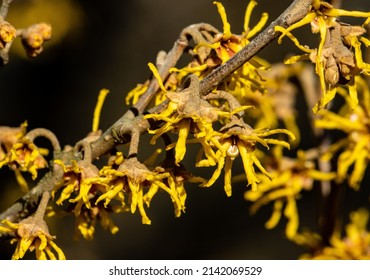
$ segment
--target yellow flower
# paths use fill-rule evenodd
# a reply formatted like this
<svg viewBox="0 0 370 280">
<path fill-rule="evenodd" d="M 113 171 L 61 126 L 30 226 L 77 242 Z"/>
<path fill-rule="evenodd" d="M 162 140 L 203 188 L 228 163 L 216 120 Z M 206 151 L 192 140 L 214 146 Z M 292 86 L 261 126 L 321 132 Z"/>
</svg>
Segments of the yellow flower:
<svg viewBox="0 0 370 280">
<path fill-rule="evenodd" d="M 111 234 L 115 234 L 120 230 L 114 223 L 110 216 L 111 213 L 119 213 L 123 211 L 122 207 L 110 207 L 107 209 L 101 205 L 97 205 L 93 206 L 89 209 L 84 206 L 81 210 L 79 215 L 76 218 L 76 229 L 78 234 L 82 235 L 83 238 L 87 240 L 92 240 L 94 236 L 96 223 L 99 222 L 103 229 L 109 230 Z"/>
<path fill-rule="evenodd" d="M 114 234 L 119 230 L 109 215 L 111 213 L 117 213 L 128 210 L 124 205 L 119 207 L 115 206 L 106 207 L 99 203 L 98 198 L 105 193 L 107 188 L 112 184 L 112 181 L 99 171 L 97 167 L 84 160 L 77 161 L 73 159 L 68 165 L 60 160 L 55 160 L 54 163 L 60 165 L 64 171 L 63 181 L 55 187 L 52 193 L 53 197 L 58 197 L 55 204 L 62 205 L 66 200 L 68 203 L 65 209 L 72 209 L 76 217 L 76 228 L 78 233 L 82 235 L 85 239 L 89 240 L 93 239 L 96 222 L 99 221 L 100 225 Z M 115 156 L 110 158 L 108 165 L 113 166 L 119 164 L 124 160 L 121 152 Z M 106 165 L 103 169 L 109 168 Z"/>
<path fill-rule="evenodd" d="M 196 183 L 204 183 L 205 179 L 195 176 L 188 172 L 182 164 L 175 165 L 175 158 L 173 150 L 166 151 L 166 157 L 159 165 L 155 167 L 153 171 L 157 174 L 168 174 L 162 181 L 165 186 L 172 191 L 168 194 L 175 194 L 179 198 L 175 200 L 172 198 L 175 208 L 175 216 L 178 217 L 180 216 L 181 212 L 185 212 L 185 203 L 187 196 L 187 194 L 184 186 L 185 182 Z M 155 193 L 159 190 L 158 186 L 156 187 L 151 187 L 148 192 L 145 196 L 145 200 L 148 206 L 151 200 Z M 176 201 L 180 202 L 178 205 Z"/>
<path fill-rule="evenodd" d="M 96 201 L 96 204 L 104 200 L 104 206 L 108 207 L 113 199 L 119 201 L 123 208 L 127 203 L 131 213 L 135 213 L 137 209 L 142 217 L 142 224 L 151 224 L 151 221 L 148 217 L 144 206 L 145 204 L 148 208 L 152 199 L 159 189 L 163 190 L 168 193 L 175 207 L 175 215 L 178 217 L 185 208 L 185 202 L 186 194 L 182 184 L 177 182 L 171 178 L 171 174 L 160 168 L 150 171 L 145 165 L 141 163 L 135 158 L 129 158 L 121 163 L 116 170 L 107 166 L 101 170 L 101 175 L 110 181 L 109 182 L 106 188 Z"/>
<path fill-rule="evenodd" d="M 244 30 L 243 34 L 239 35 L 232 34 L 230 25 L 227 19 L 227 15 L 223 6 L 220 2 L 214 2 L 218 9 L 223 25 L 223 33 L 215 36 L 214 42 L 211 44 L 203 42 L 198 44 L 194 49 L 195 54 L 201 48 L 209 48 L 213 50 L 203 65 L 193 61 L 188 66 L 180 69 L 174 68 L 170 71 L 178 73 L 179 84 L 190 74 L 194 74 L 201 79 L 205 77 L 213 69 L 227 61 L 249 43 L 249 39 L 256 35 L 263 27 L 267 21 L 268 15 L 264 12 L 259 22 L 251 29 L 249 25 L 252 11 L 257 4 L 257 2 L 253 0 L 249 2 L 246 10 L 244 22 Z M 245 96 L 246 92 L 253 91 L 266 92 L 266 82 L 258 71 L 269 69 L 269 63 L 258 57 L 254 57 L 247 62 L 241 67 L 223 81 L 217 89 L 228 91 L 238 98 Z"/>
<path fill-rule="evenodd" d="M 251 91 L 241 87 L 242 94 L 238 95 L 233 92 L 232 94 L 237 96 L 240 103 L 253 105 L 255 109 L 248 112 L 248 123 L 252 125 L 254 129 L 261 129 L 267 127 L 271 129 L 279 127 L 280 123 L 283 123 L 286 129 L 290 130 L 295 135 L 296 139 L 294 142 L 295 145 L 299 143 L 300 139 L 300 132 L 296 120 L 297 113 L 295 108 L 296 102 L 296 95 L 298 91 L 297 87 L 291 81 L 291 79 L 298 76 L 303 69 L 303 64 L 287 65 L 280 63 L 282 64 L 274 64 L 269 70 L 262 73 L 262 77 L 266 82 L 266 86 L 267 92 Z"/>
<path fill-rule="evenodd" d="M 53 196 L 60 192 L 59 199 L 55 202 L 60 206 L 67 198 L 69 203 L 76 204 L 74 207 L 74 212 L 76 216 L 80 215 L 81 208 L 85 205 L 89 209 L 91 209 L 91 200 L 96 199 L 95 195 L 100 191 L 103 191 L 108 179 L 100 177 L 98 168 L 94 165 L 84 160 L 76 161 L 72 160 L 70 164 L 66 164 L 60 160 L 55 160 L 54 163 L 60 165 L 64 170 L 63 182 L 57 185 L 52 192 Z"/>
<path fill-rule="evenodd" d="M 18 223 L 13 223 L 7 220 L 3 220 L 0 225 L 0 231 L 10 232 L 14 233 L 15 237 L 11 240 L 11 244 L 12 243 L 18 242 L 16 249 L 12 257 L 12 259 L 18 260 L 23 258 L 28 250 L 31 252 L 35 250 L 36 258 L 42 260 L 50 259 L 54 260 L 57 259 L 61 260 L 65 260 L 65 256 L 63 252 L 54 242 L 55 237 L 51 236 L 49 232 L 48 228 L 46 224 L 43 220 L 38 220 L 31 216 Z"/>
<path fill-rule="evenodd" d="M 128 92 L 125 99 L 126 105 L 135 105 L 139 99 L 141 95 L 145 93 L 148 88 L 148 80 L 147 82 L 143 84 L 139 84 L 134 88 Z"/>
<path fill-rule="evenodd" d="M 342 234 L 338 232 L 334 233 L 330 241 L 330 245 L 320 249 L 316 249 L 314 253 L 301 256 L 302 259 L 319 259 L 342 260 L 370 260 L 370 234 L 367 229 L 367 225 L 369 217 L 369 211 L 364 209 L 360 209 L 350 213 L 350 223 L 346 225 L 345 230 L 346 236 L 342 236 Z"/>
<path fill-rule="evenodd" d="M 222 128 L 219 132 L 215 132 L 213 137 L 219 144 L 214 156 L 216 160 L 212 162 L 211 157 L 207 156 L 207 159 L 202 159 L 198 158 L 197 167 L 208 166 L 213 166 L 217 161 L 217 168 L 208 182 L 204 186 L 211 186 L 217 179 L 220 175 L 223 168 L 225 174 L 224 185 L 225 191 L 228 196 L 231 196 L 231 172 L 232 164 L 235 158 L 240 155 L 242 160 L 246 177 L 249 185 L 251 185 L 253 192 L 258 189 L 257 185 L 261 182 L 261 179 L 264 175 L 271 179 L 271 175 L 262 165 L 256 154 L 256 144 L 258 143 L 268 148 L 270 144 L 282 145 L 283 146 L 289 148 L 289 144 L 285 141 L 267 137 L 276 134 L 283 133 L 294 139 L 294 135 L 290 132 L 284 129 L 262 130 L 255 130 L 239 119 L 235 119 Z M 255 172 L 255 166 L 262 172 L 263 176 Z"/>
<path fill-rule="evenodd" d="M 16 29 L 8 22 L 1 19 L 0 22 L 0 49 L 3 49 L 7 43 L 8 43 L 14 40 L 16 36 Z"/>
<path fill-rule="evenodd" d="M 368 125 L 370 120 L 369 111 L 370 107 L 369 100 L 370 94 L 368 86 L 364 80 L 356 76 L 355 81 L 356 88 L 361 95 L 361 102 L 355 108 L 351 109 L 351 105 L 352 101 L 347 92 L 342 88 L 337 90 L 345 99 L 347 105 L 342 108 L 339 113 L 328 111 L 319 112 L 320 118 L 315 121 L 315 125 L 320 128 L 341 130 L 348 136 L 332 144 L 324 154 L 323 159 L 328 160 L 333 157 L 336 152 L 342 150 L 338 158 L 337 163 L 338 167 L 337 171 L 338 175 L 337 180 L 339 183 L 348 178 L 348 182 L 351 187 L 357 189 L 363 177 L 370 158 L 370 131 Z M 351 169 L 351 165 L 353 168 L 349 177 L 348 175 Z"/>
<path fill-rule="evenodd" d="M 0 126 L 0 144 L 1 142 L 0 149 L 0 163 L 6 156 L 6 155 L 11 149 L 15 143 L 16 143 L 26 134 L 27 122 L 24 122 L 24 123 L 19 126 L 21 127 L 12 127 Z"/>
<path fill-rule="evenodd" d="M 23 122 L 19 127 L 8 127 L 4 126 L 0 127 L 0 168 L 5 165 L 9 163 L 9 156 L 7 159 L 7 155 L 11 153 L 10 152 L 15 144 L 26 134 L 27 122 Z M 22 191 L 27 192 L 29 189 L 28 185 L 20 170 L 12 168 L 15 173 L 16 179 L 22 190 Z"/>
<path fill-rule="evenodd" d="M 153 106 L 159 105 L 161 103 L 166 99 L 166 95 L 168 91 L 175 91 L 180 85 L 180 81 L 177 77 L 177 73 L 171 73 L 164 82 L 161 79 L 157 69 L 151 62 L 148 65 L 154 76 L 157 80 L 160 86 L 160 88 L 155 95 L 152 102 L 151 102 Z M 139 99 L 147 90 L 149 86 L 149 79 L 145 83 L 139 84 L 128 93 L 125 100 L 127 105 L 135 105 Z"/>
<path fill-rule="evenodd" d="M 303 190 L 312 190 L 314 180 L 331 180 L 335 178 L 336 173 L 326 173 L 316 170 L 314 164 L 311 160 L 306 159 L 306 154 L 302 151 L 298 151 L 297 159 L 293 159 L 282 156 L 279 150 L 275 161 L 278 166 L 270 171 L 272 179 L 263 178 L 256 191 L 250 190 L 245 193 L 245 199 L 253 202 L 250 210 L 252 214 L 256 213 L 261 207 L 273 201 L 273 212 L 270 218 L 265 225 L 267 229 L 272 229 L 277 225 L 281 218 L 282 214 L 289 220 L 286 226 L 286 236 L 291 239 L 296 236 L 299 225 L 299 216 L 296 202 Z"/>
<path fill-rule="evenodd" d="M 295 56 L 287 60 L 286 63 L 293 63 L 302 59 L 310 59 L 316 66 L 315 70 L 320 79 L 320 83 L 323 94 L 321 99 L 313 109 L 316 112 L 324 107 L 335 97 L 338 85 L 347 83 L 351 86 L 353 78 L 361 73 L 368 75 L 370 74 L 370 65 L 363 61 L 361 49 L 361 44 L 368 46 L 370 41 L 362 36 L 365 32 L 364 26 L 370 21 L 370 13 L 354 11 L 349 11 L 333 8 L 333 6 L 326 2 L 316 0 L 313 1 L 312 10 L 301 20 L 286 29 L 278 26 L 274 29 L 282 33 L 278 40 L 279 44 L 284 36 L 288 36 L 295 44 L 300 49 L 306 53 L 305 55 Z M 307 24 L 311 24 L 313 33 L 320 33 L 320 42 L 318 48 L 312 49 L 299 43 L 298 39 L 292 35 L 291 31 Z M 367 18 L 362 26 L 353 26 L 344 24 L 337 21 L 339 16 L 346 16 Z M 351 95 L 353 105 L 357 104 L 357 100 L 355 95 Z"/>
<path fill-rule="evenodd" d="M 197 77 L 191 75 L 190 82 L 190 86 L 181 92 L 168 92 L 166 95 L 169 101 L 167 108 L 160 113 L 154 114 L 149 114 L 145 115 L 145 119 L 153 119 L 157 121 L 166 121 L 159 129 L 148 131 L 152 134 L 155 134 L 151 142 L 153 145 L 159 137 L 168 132 L 172 131 L 178 133 L 178 139 L 175 145 L 175 160 L 176 164 L 183 160 L 186 152 L 186 142 L 189 134 L 193 131 L 196 135 L 203 134 L 208 135 L 213 132 L 212 123 L 218 120 L 218 115 L 219 109 L 212 106 L 205 100 L 199 96 L 199 82 Z"/>
<path fill-rule="evenodd" d="M 5 158 L 0 161 L 0 168 L 6 164 L 14 170 L 18 170 L 22 172 L 28 172 L 32 174 L 32 179 L 37 179 L 37 170 L 47 167 L 47 162 L 43 156 L 48 154 L 48 151 L 44 149 L 40 149 L 34 144 L 22 139 L 15 143 L 12 147 Z"/>
</svg>

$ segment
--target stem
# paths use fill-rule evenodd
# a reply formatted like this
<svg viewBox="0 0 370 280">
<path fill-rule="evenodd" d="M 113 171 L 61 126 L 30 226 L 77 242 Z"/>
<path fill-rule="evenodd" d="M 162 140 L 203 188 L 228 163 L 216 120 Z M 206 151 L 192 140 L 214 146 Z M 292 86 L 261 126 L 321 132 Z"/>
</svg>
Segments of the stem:
<svg viewBox="0 0 370 280">
<path fill-rule="evenodd" d="M 0 214 L 0 221 L 5 219 L 13 222 L 17 222 L 29 216 L 35 212 L 39 203 L 40 196 L 46 191 L 50 192 L 54 187 L 58 183 L 62 180 L 64 172 L 57 164 L 55 169 L 47 173 L 44 176 L 38 183 L 38 184 L 6 210 Z M 6 235 L 1 233 L 0 234 L 0 238 Z"/>
<path fill-rule="evenodd" d="M 131 134 L 131 138 L 129 150 L 128 157 L 137 157 L 139 144 L 140 136 L 140 132 L 137 130 L 133 130 Z"/>
<path fill-rule="evenodd" d="M 201 43 L 212 43 L 213 37 L 211 34 L 216 34 L 220 32 L 211 25 L 203 23 L 191 25 L 184 29 L 181 33 L 178 40 L 174 44 L 174 45 L 167 55 L 163 52 L 159 52 L 157 59 L 159 63 L 157 63 L 158 71 L 160 76 L 163 81 L 170 75 L 169 70 L 176 65 L 185 50 L 189 45 L 189 41 L 188 37 L 192 38 L 196 44 Z M 148 88 L 138 101 L 133 107 L 138 110 L 138 114 L 142 114 L 152 98 L 156 93 L 159 87 L 157 79 L 153 78 L 150 83 Z M 200 49 L 199 57 L 203 61 L 207 56 L 207 54 L 203 54 Z"/>
<path fill-rule="evenodd" d="M 3 0 L 2 3 L 0 10 L 0 18 L 1 16 L 4 20 L 5 19 L 8 13 L 9 8 L 10 4 L 13 1 L 11 0 Z"/>
<path fill-rule="evenodd" d="M 177 62 L 183 53 L 185 48 L 188 46 L 188 42 L 180 38 L 175 43 L 173 47 L 170 52 L 166 55 L 165 62 L 161 66 L 159 70 L 158 70 L 162 80 L 165 80 L 169 74 L 169 69 L 175 66 Z M 153 78 L 150 83 L 148 88 L 144 94 L 140 98 L 136 104 L 133 107 L 137 109 L 139 114 L 142 114 L 157 91 L 159 87 L 157 80 Z"/>
<path fill-rule="evenodd" d="M 205 100 L 216 99 L 221 99 L 226 100 L 229 106 L 231 112 L 241 107 L 241 105 L 239 102 L 233 95 L 226 91 L 216 91 L 206 95 L 204 98 Z M 244 115 L 244 111 L 241 111 L 236 114 L 239 118 L 243 116 Z"/>
<path fill-rule="evenodd" d="M 32 142 L 38 137 L 44 137 L 48 139 L 51 143 L 53 147 L 54 151 L 59 152 L 57 151 L 61 151 L 61 147 L 59 142 L 57 138 L 54 133 L 47 129 L 41 128 L 37 128 L 28 132 L 25 136 L 27 138 Z"/>
<path fill-rule="evenodd" d="M 344 194 L 345 189 L 343 185 L 336 185 L 335 183 L 331 183 L 330 188 L 330 192 L 325 194 L 326 193 L 320 193 L 321 200 L 319 212 L 319 217 L 318 221 L 319 233 L 322 239 L 322 246 L 324 247 L 330 245 L 331 238 L 335 232 L 340 231 L 341 223 L 340 214 L 342 213 L 341 209 L 343 204 L 343 200 Z"/>
<path fill-rule="evenodd" d="M 77 151 L 82 150 L 83 150 L 83 160 L 91 163 L 93 159 L 92 154 L 90 142 L 85 139 L 76 143 L 75 148 Z"/>
<path fill-rule="evenodd" d="M 35 220 L 43 220 L 48 203 L 50 199 L 50 192 L 48 191 L 44 191 L 46 192 L 43 192 L 40 202 L 36 211 L 34 215 Z"/>
<path fill-rule="evenodd" d="M 326 246 L 330 244 L 330 240 L 332 235 L 339 225 L 339 219 L 340 209 L 343 192 L 343 186 L 335 184 L 335 182 L 327 181 L 320 181 L 320 188 L 317 195 L 319 200 L 317 218 L 318 231 L 322 238 L 322 242 L 321 246 Z M 305 67 L 298 77 L 298 79 L 302 87 L 305 101 L 307 105 L 307 116 L 311 125 L 311 130 L 314 136 L 314 146 L 319 147 L 320 152 L 325 152 L 333 141 L 328 132 L 314 126 L 315 116 L 311 110 L 315 105 L 321 93 L 320 85 L 315 82 L 315 76 L 313 67 L 310 65 Z M 319 154 L 317 158 L 318 169 L 323 172 L 329 172 L 335 169 L 336 164 L 335 161 L 322 161 Z"/>
</svg>

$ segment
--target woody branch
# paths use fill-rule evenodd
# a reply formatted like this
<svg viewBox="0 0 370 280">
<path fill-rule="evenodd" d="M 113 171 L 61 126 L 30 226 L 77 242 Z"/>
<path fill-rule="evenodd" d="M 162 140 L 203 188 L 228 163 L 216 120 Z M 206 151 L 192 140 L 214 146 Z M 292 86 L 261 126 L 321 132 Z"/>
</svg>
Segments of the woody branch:
<svg viewBox="0 0 370 280">
<path fill-rule="evenodd" d="M 274 26 L 281 26 L 286 28 L 303 18 L 309 10 L 312 0 L 295 0 L 285 11 L 262 32 L 239 52 L 224 64 L 218 67 L 200 82 L 199 94 L 204 95 L 208 93 L 219 84 L 227 77 L 262 50 L 278 36 L 279 32 L 274 31 Z M 150 125 L 143 117 L 143 113 L 158 89 L 157 80 L 153 79 L 147 91 L 139 100 L 136 105 L 129 110 L 109 128 L 95 141 L 91 143 L 91 153 L 92 159 L 99 158 L 111 150 L 118 145 L 128 143 L 131 139 L 132 128 L 135 127 L 135 133 L 139 132 L 141 134 L 146 132 Z M 0 220 L 6 219 L 15 222 L 32 214 L 36 209 L 42 195 L 45 191 L 51 191 L 56 184 L 61 180 L 63 173 L 58 165 L 54 165 L 48 173 L 39 181 L 37 185 L 0 215 Z M 159 72 L 162 78 L 166 78 L 169 73 L 168 70 L 175 65 L 189 43 L 185 36 L 189 34 L 182 35 L 175 43 L 171 51 L 166 55 L 164 64 L 159 65 Z M 59 159 L 69 159 L 76 155 L 70 151 L 58 152 L 53 155 Z M 161 112 L 166 106 L 166 101 L 148 110 L 150 112 Z"/>
</svg>

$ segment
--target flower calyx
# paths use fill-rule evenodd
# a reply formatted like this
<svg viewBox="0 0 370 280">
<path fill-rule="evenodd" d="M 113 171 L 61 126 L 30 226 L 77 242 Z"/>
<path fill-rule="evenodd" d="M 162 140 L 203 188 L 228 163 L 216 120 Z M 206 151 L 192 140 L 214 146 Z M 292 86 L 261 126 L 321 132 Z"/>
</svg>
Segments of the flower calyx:
<svg viewBox="0 0 370 280">
<path fill-rule="evenodd" d="M 334 86 L 338 84 L 347 84 L 353 77 L 362 71 L 356 65 L 355 54 L 350 50 L 351 46 L 351 37 L 356 36 L 360 36 L 366 32 L 364 28 L 360 26 L 356 26 L 346 25 L 337 21 L 333 21 L 327 31 L 325 41 L 323 47 L 321 60 L 323 61 L 324 71 L 324 77 L 326 82 L 331 85 Z M 316 50 L 310 54 L 310 60 L 315 63 L 317 60 L 317 52 Z"/>
</svg>

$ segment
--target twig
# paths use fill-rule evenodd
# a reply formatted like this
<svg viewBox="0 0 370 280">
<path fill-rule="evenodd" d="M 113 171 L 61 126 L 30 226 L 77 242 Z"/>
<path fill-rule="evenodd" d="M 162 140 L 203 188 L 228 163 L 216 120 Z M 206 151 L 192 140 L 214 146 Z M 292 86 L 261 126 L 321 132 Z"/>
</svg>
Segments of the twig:
<svg viewBox="0 0 370 280">
<path fill-rule="evenodd" d="M 159 74 L 164 81 L 169 74 L 169 68 L 174 67 L 188 45 L 188 41 L 183 38 L 179 38 L 175 43 L 171 51 L 167 54 L 165 58 L 165 62 L 161 65 L 159 70 Z M 148 88 L 144 94 L 140 98 L 137 103 L 133 107 L 138 110 L 138 114 L 142 114 L 154 95 L 157 91 L 159 87 L 157 80 L 153 78 L 150 83 Z"/>
<path fill-rule="evenodd" d="M 35 220 L 43 220 L 47 206 L 51 196 L 49 191 L 44 191 L 46 192 L 43 192 L 42 196 L 37 209 L 34 215 Z"/>
<path fill-rule="evenodd" d="M 178 40 L 174 44 L 174 45 L 170 51 L 164 57 L 164 62 L 157 65 L 159 68 L 158 72 L 162 80 L 164 80 L 168 77 L 170 68 L 174 67 L 187 47 L 189 46 L 189 37 L 194 40 L 195 44 L 202 43 L 213 43 L 209 41 L 211 37 L 206 35 L 209 33 L 218 33 L 218 30 L 212 26 L 204 23 L 190 25 L 181 32 Z M 133 107 L 138 110 L 138 114 L 142 114 L 157 91 L 159 87 L 157 81 L 154 77 L 150 83 L 146 92 L 142 95 L 138 101 Z M 163 51 L 158 54 L 163 56 Z"/>
<path fill-rule="evenodd" d="M 25 138 L 27 138 L 32 142 L 34 142 L 35 139 L 39 137 L 44 137 L 48 139 L 50 141 L 55 152 L 57 152 L 61 150 L 61 147 L 59 142 L 57 138 L 54 133 L 47 129 L 41 128 L 37 128 L 28 132 L 25 136 Z"/>
<path fill-rule="evenodd" d="M 0 220 L 6 219 L 12 222 L 16 222 L 21 220 L 27 217 L 35 212 L 39 203 L 41 195 L 46 191 L 51 191 L 54 187 L 57 184 L 61 181 L 64 173 L 60 166 L 54 165 L 55 166 L 54 170 L 49 172 L 39 181 L 37 185 L 29 191 L 29 192 L 19 199 L 10 207 L 7 210 L 0 214 Z M 0 237 L 2 236 L 0 232 Z"/>
<path fill-rule="evenodd" d="M 222 99 L 227 101 L 231 112 L 241 107 L 241 105 L 237 99 L 231 94 L 228 92 L 219 90 L 219 91 L 214 92 L 207 94 L 204 98 L 205 100 L 218 99 Z M 244 113 L 244 111 L 242 111 L 237 113 L 238 117 L 242 117 Z"/>
<path fill-rule="evenodd" d="M 0 18 L 1 16 L 4 20 L 5 19 L 8 13 L 9 7 L 12 1 L 13 0 L 3 0 L 2 3 L 0 10 Z"/>
</svg>

